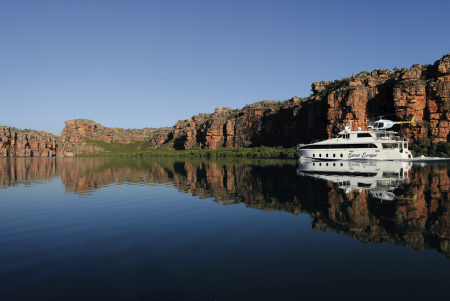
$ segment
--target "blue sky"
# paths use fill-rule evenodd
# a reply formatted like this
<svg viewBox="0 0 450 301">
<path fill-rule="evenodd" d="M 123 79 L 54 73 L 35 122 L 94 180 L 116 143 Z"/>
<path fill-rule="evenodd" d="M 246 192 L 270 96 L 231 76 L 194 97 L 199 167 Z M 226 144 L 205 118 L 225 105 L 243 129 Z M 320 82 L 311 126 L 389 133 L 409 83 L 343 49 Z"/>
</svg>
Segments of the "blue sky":
<svg viewBox="0 0 450 301">
<path fill-rule="evenodd" d="M 265 100 L 286 100 L 294 96 L 308 97 L 313 81 L 341 79 L 363 71 L 371 71 L 378 68 L 410 67 L 415 63 L 432 64 L 450 51 L 450 1 L 352 1 L 348 0 L 324 1 L 266 1 L 262 0 L 218 1 L 149 1 L 86 1 L 0 0 L 0 125 L 41 130 L 60 135 L 66 120 L 87 118 L 109 127 L 136 128 L 172 126 L 179 120 L 189 118 L 200 113 L 212 113 L 216 107 L 242 108 L 247 104 Z"/>
</svg>

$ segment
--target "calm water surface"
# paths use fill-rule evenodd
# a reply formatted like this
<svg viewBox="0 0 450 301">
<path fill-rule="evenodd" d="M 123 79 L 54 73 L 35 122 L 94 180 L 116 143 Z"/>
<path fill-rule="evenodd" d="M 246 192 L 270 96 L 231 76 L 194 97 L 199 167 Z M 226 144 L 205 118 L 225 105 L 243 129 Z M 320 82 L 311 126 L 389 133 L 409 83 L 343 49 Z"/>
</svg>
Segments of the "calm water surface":
<svg viewBox="0 0 450 301">
<path fill-rule="evenodd" d="M 369 163 L 365 162 L 301 163 L 295 160 L 191 160 L 138 158 L 0 158 L 0 300 L 425 300 L 448 300 L 450 293 L 450 173 L 448 164 Z"/>
</svg>

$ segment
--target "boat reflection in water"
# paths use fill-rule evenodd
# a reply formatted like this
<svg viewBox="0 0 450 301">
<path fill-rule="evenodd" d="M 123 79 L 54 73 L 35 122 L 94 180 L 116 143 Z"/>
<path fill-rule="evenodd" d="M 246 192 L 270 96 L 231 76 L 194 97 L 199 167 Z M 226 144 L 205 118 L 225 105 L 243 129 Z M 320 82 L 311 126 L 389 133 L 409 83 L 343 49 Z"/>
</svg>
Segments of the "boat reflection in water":
<svg viewBox="0 0 450 301">
<path fill-rule="evenodd" d="M 355 191 L 360 192 L 364 189 L 368 191 L 371 197 L 383 201 L 393 201 L 397 198 L 393 191 L 394 189 L 398 188 L 400 183 L 407 183 L 412 165 L 411 162 L 393 161 L 346 161 L 328 162 L 306 161 L 301 161 L 301 165 L 297 168 L 297 174 L 303 176 L 309 176 L 333 182 L 341 189 L 348 193 Z"/>
</svg>

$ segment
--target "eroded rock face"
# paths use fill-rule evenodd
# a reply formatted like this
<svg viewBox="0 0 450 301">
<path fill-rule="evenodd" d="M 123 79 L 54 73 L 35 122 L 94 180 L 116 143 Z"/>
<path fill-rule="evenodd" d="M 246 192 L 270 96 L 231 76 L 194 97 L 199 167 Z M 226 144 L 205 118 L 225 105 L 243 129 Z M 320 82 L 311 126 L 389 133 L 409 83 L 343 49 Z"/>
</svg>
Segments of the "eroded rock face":
<svg viewBox="0 0 450 301">
<path fill-rule="evenodd" d="M 147 140 L 151 133 L 155 132 L 155 129 L 146 128 L 144 129 L 131 129 L 113 128 L 105 127 L 91 120 L 85 119 L 78 119 L 74 120 L 70 120 L 65 122 L 66 125 L 62 132 L 62 140 L 66 142 L 79 143 L 83 140 L 87 139 L 92 140 L 100 140 L 108 143 L 115 142 L 128 144 L 134 141 L 143 141 Z"/>
<path fill-rule="evenodd" d="M 61 143 L 60 137 L 40 131 L 22 130 L 16 128 L 4 126 L 0 126 L 0 157 L 50 157 L 59 155 L 59 151 L 58 147 Z"/>
<path fill-rule="evenodd" d="M 314 118 L 319 118 L 323 111 L 321 102 L 313 100 L 301 105 L 305 100 L 295 97 L 285 102 L 265 101 L 250 105 L 241 110 L 232 110 L 228 108 L 217 108 L 213 114 L 196 115 L 189 120 L 179 121 L 171 132 L 173 137 L 184 137 L 184 149 L 189 149 L 196 145 L 204 149 L 247 147 L 263 145 L 270 146 L 291 146 L 298 142 L 298 136 L 306 139 L 309 134 L 317 131 L 322 122 L 317 123 Z M 302 126 L 303 130 L 297 130 Z"/>
<path fill-rule="evenodd" d="M 98 147 L 90 146 L 83 142 L 85 140 L 97 140 L 109 143 L 114 142 L 126 144 L 136 141 L 145 141 L 151 138 L 154 138 L 154 144 L 158 145 L 166 141 L 168 135 L 160 134 L 167 132 L 166 128 L 156 129 L 152 128 L 138 129 L 132 129 L 112 128 L 106 127 L 91 120 L 85 119 L 78 119 L 74 120 L 70 120 L 65 122 L 66 125 L 62 132 L 62 149 L 61 153 L 65 156 L 72 156 L 83 153 L 99 153 L 105 151 Z"/>
<path fill-rule="evenodd" d="M 99 148 L 87 146 L 82 140 L 99 140 L 107 142 L 130 143 L 134 141 L 150 141 L 155 147 L 169 141 L 175 141 L 176 149 L 189 149 L 195 147 L 206 149 L 264 146 L 278 146 L 291 147 L 298 143 L 308 143 L 315 139 L 325 139 L 333 137 L 347 125 L 351 124 L 353 129 L 360 127 L 364 130 L 378 115 L 394 120 L 410 120 L 414 115 L 418 123 L 415 127 L 408 125 L 397 126 L 394 130 L 409 138 L 411 142 L 430 143 L 449 141 L 450 133 L 450 53 L 431 65 L 415 65 L 410 68 L 394 71 L 379 69 L 369 72 L 362 72 L 346 79 L 329 82 L 316 82 L 312 84 L 313 95 L 303 99 L 295 97 L 287 101 L 264 101 L 249 105 L 239 110 L 219 107 L 211 114 L 200 114 L 186 120 L 180 120 L 172 127 L 155 129 L 151 128 L 134 129 L 109 128 L 88 119 L 68 120 L 60 138 L 48 133 L 32 131 L 27 132 L 7 127 L 0 127 L 0 156 L 71 156 L 82 153 L 94 153 L 104 151 Z"/>
<path fill-rule="evenodd" d="M 447 54 L 433 65 L 415 65 L 410 68 L 404 68 L 400 71 L 394 72 L 384 69 L 376 70 L 370 73 L 362 72 L 347 79 L 348 83 L 343 85 L 342 81 L 313 83 L 312 88 L 314 94 L 309 98 L 319 100 L 328 104 L 326 126 L 327 137 L 333 137 L 343 126 L 351 121 L 353 128 L 360 127 L 364 130 L 372 121 L 375 116 L 390 115 L 388 119 L 397 120 L 410 120 L 414 115 L 418 121 L 417 126 L 403 126 L 398 129 L 404 136 L 409 137 L 412 142 L 431 142 L 448 141 L 450 130 L 450 116 L 449 112 L 450 106 L 450 54 Z"/>
<path fill-rule="evenodd" d="M 305 99 L 295 97 L 285 102 L 264 101 L 247 106 L 241 110 L 232 110 L 228 108 L 217 108 L 213 114 L 200 114 L 188 120 L 181 121 L 162 138 L 151 140 L 157 145 L 170 136 L 184 136 L 184 148 L 189 149 L 195 145 L 205 149 L 230 148 L 256 146 L 292 146 L 299 142 L 307 143 L 314 139 L 325 139 L 333 137 L 347 125 L 351 124 L 353 130 L 360 126 L 364 131 L 379 115 L 394 120 L 411 120 L 414 115 L 417 121 L 416 126 L 406 125 L 394 128 L 413 142 L 424 143 L 432 143 L 450 140 L 450 53 L 431 65 L 416 65 L 396 71 L 382 69 L 356 74 L 349 78 L 332 82 L 316 82 L 312 84 L 313 95 Z"/>
</svg>

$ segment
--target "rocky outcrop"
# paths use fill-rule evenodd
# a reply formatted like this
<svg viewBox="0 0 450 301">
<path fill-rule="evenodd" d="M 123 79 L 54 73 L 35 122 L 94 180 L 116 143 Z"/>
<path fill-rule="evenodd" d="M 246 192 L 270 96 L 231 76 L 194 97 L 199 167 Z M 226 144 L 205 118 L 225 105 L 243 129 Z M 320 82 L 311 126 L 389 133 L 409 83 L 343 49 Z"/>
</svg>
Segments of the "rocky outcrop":
<svg viewBox="0 0 450 301">
<path fill-rule="evenodd" d="M 450 133 L 450 54 L 430 65 L 417 65 L 399 70 L 378 69 L 371 72 L 362 72 L 346 79 L 329 82 L 316 82 L 312 84 L 313 95 L 303 99 L 295 97 L 287 101 L 264 101 L 247 106 L 240 110 L 232 110 L 228 108 L 217 108 L 214 113 L 197 115 L 187 120 L 180 121 L 165 133 L 152 137 L 152 144 L 157 145 L 177 137 L 184 149 L 189 149 L 195 146 L 206 149 L 260 146 L 280 146 L 290 147 L 300 142 L 309 142 L 313 139 L 325 139 L 333 137 L 351 122 L 353 128 L 360 127 L 364 130 L 378 115 L 394 120 L 410 120 L 414 115 L 417 121 L 416 126 L 400 126 L 396 129 L 413 142 L 424 143 L 447 141 Z"/>
<path fill-rule="evenodd" d="M 158 136 L 161 133 L 166 133 L 168 128 L 153 129 L 155 128 L 133 129 L 109 128 L 88 119 L 77 119 L 75 120 L 70 120 L 65 122 L 66 125 L 62 132 L 61 141 L 62 139 L 61 152 L 64 156 L 72 156 L 76 154 L 87 153 L 96 153 L 105 152 L 102 148 L 93 146 L 85 143 L 85 140 L 97 140 L 109 143 L 114 142 L 126 144 L 136 141 L 145 141 Z M 161 135 L 161 140 L 155 139 L 154 144 L 158 145 L 162 143 L 167 139 L 166 135 Z"/>
<path fill-rule="evenodd" d="M 193 116 L 192 119 L 180 121 L 166 134 L 165 141 L 172 137 L 176 137 L 183 142 L 183 149 L 189 149 L 195 146 L 205 149 L 248 147 L 264 145 L 269 146 L 281 146 L 291 147 L 299 138 L 308 139 L 313 132 L 325 135 L 323 124 L 317 121 L 324 112 L 322 102 L 295 97 L 287 101 L 264 101 L 247 106 L 240 110 L 233 110 L 229 108 L 217 108 L 214 113 Z"/>
<path fill-rule="evenodd" d="M 313 95 L 303 99 L 296 97 L 284 102 L 264 101 L 244 107 L 242 110 L 235 110 L 219 108 L 212 114 L 195 117 L 178 123 L 172 131 L 174 136 L 179 136 L 184 142 L 184 148 L 189 149 L 195 145 L 207 149 L 214 149 L 223 147 L 276 146 L 282 145 L 288 147 L 300 142 L 309 142 L 313 139 L 324 139 L 333 137 L 346 125 L 352 123 L 352 127 L 365 129 L 378 116 L 384 116 L 393 120 L 410 120 L 414 115 L 417 121 L 416 126 L 402 126 L 396 129 L 413 142 L 430 143 L 449 140 L 450 130 L 450 53 L 431 65 L 415 65 L 410 68 L 392 71 L 385 69 L 378 69 L 371 72 L 362 72 L 346 79 L 329 82 L 316 82 L 312 84 Z M 167 135 L 171 135 L 170 130 Z"/>
<path fill-rule="evenodd" d="M 87 153 L 99 153 L 104 151 L 102 148 L 86 144 L 84 140 L 101 140 L 107 142 L 130 143 L 134 141 L 144 141 L 149 139 L 154 133 L 165 132 L 166 128 L 158 129 L 152 129 L 148 128 L 139 130 L 133 129 L 109 128 L 90 120 L 85 119 L 67 120 L 61 137 L 41 131 L 26 130 L 22 130 L 12 127 L 0 126 L 0 157 L 42 157 L 65 156 L 72 156 L 76 154 Z"/>
<path fill-rule="evenodd" d="M 126 129 L 105 127 L 91 120 L 79 119 L 66 121 L 66 125 L 60 138 L 47 133 L 33 131 L 27 132 L 7 127 L 0 127 L 0 156 L 55 156 L 59 155 L 72 156 L 76 154 L 102 152 L 101 148 L 89 146 L 82 141 L 89 140 L 100 140 L 106 142 L 130 143 L 134 141 L 149 141 L 155 146 L 171 141 L 176 149 L 190 149 L 194 147 L 208 149 L 262 146 L 278 146 L 291 147 L 298 143 L 307 143 L 314 139 L 325 139 L 333 137 L 346 125 L 351 124 L 353 128 L 360 127 L 364 130 L 378 115 L 393 120 L 410 120 L 414 115 L 417 121 L 416 126 L 402 125 L 395 129 L 412 142 L 431 143 L 450 140 L 450 53 L 431 65 L 416 65 L 398 70 L 377 69 L 371 72 L 362 72 L 341 80 L 316 82 L 312 84 L 312 95 L 307 98 L 294 97 L 286 101 L 263 101 L 249 105 L 239 110 L 219 107 L 212 114 L 200 114 L 186 120 L 180 120 L 174 126 L 167 128 Z"/>
<path fill-rule="evenodd" d="M 328 138 L 334 135 L 342 128 L 342 124 L 347 124 L 352 121 L 354 127 L 360 127 L 364 128 L 377 116 L 383 115 L 392 120 L 408 120 L 415 116 L 418 121 L 416 127 L 404 126 L 398 129 L 413 142 L 426 143 L 444 141 L 448 141 L 450 130 L 450 101 L 450 73 L 448 67 L 450 63 L 450 53 L 439 60 L 433 65 L 415 65 L 410 68 L 404 68 L 395 72 L 384 69 L 376 70 L 370 73 L 364 72 L 341 81 L 313 83 L 314 98 L 327 102 L 328 109 L 326 129 Z"/>
<path fill-rule="evenodd" d="M 22 130 L 12 127 L 0 126 L 0 157 L 50 157 L 60 155 L 58 146 L 62 143 L 60 137 L 40 131 Z"/>
<path fill-rule="evenodd" d="M 62 139 L 64 142 L 79 143 L 86 139 L 93 140 L 100 140 L 108 143 L 113 142 L 123 143 L 126 144 L 135 141 L 146 141 L 152 133 L 156 131 L 156 129 L 149 128 L 141 129 L 131 129 L 113 128 L 105 127 L 91 120 L 85 119 L 77 119 L 75 120 L 70 120 L 65 122 L 66 125 L 62 132 Z"/>
</svg>

